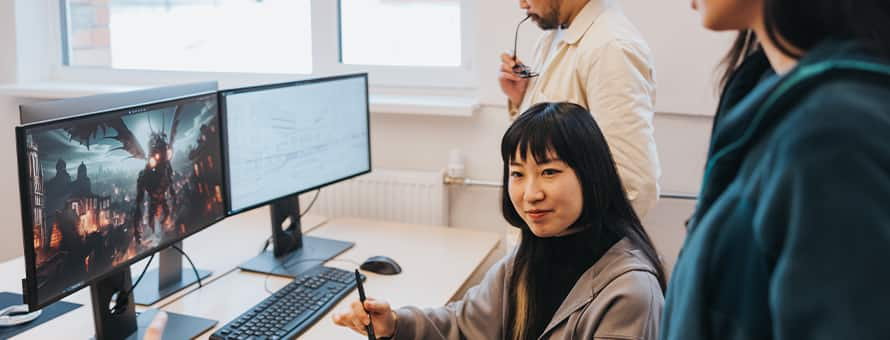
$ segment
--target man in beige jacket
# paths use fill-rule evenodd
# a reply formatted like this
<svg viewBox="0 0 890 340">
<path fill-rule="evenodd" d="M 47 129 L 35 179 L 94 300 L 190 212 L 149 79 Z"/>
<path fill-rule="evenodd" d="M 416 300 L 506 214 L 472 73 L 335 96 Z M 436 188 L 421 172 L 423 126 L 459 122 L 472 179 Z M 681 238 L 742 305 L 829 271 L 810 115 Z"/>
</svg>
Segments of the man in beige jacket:
<svg viewBox="0 0 890 340">
<path fill-rule="evenodd" d="M 520 0 L 520 6 L 546 32 L 539 40 L 530 69 L 540 75 L 533 78 L 521 78 L 512 70 L 517 61 L 509 54 L 502 55 L 502 67 L 499 79 L 502 90 L 508 96 L 511 117 L 540 102 L 571 102 L 586 107 L 593 115 L 608 141 L 626 192 L 638 216 L 642 219 L 656 202 L 659 194 L 660 167 L 654 140 L 653 118 L 655 95 L 655 75 L 649 49 L 641 34 L 624 15 L 614 0 Z"/>
</svg>

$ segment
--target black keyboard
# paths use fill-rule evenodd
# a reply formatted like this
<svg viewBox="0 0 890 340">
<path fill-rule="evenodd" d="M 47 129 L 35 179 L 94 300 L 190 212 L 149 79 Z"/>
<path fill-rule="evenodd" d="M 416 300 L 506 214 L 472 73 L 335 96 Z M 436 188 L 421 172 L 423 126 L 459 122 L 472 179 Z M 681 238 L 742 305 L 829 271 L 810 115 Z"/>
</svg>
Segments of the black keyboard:
<svg viewBox="0 0 890 340">
<path fill-rule="evenodd" d="M 293 281 L 218 330 L 209 337 L 214 340 L 245 339 L 290 339 L 295 338 L 321 318 L 340 300 L 352 291 L 356 286 L 354 273 L 340 269 L 321 266 L 317 266 L 298 275 Z"/>
</svg>

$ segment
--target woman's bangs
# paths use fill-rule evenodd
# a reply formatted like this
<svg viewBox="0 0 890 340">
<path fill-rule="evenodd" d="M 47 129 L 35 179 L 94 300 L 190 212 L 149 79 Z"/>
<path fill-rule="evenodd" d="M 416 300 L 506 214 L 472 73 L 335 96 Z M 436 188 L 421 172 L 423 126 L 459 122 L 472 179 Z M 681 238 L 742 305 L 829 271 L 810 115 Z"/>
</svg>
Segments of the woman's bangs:
<svg viewBox="0 0 890 340">
<path fill-rule="evenodd" d="M 553 143 L 551 133 L 552 128 L 544 119 L 534 119 L 521 122 L 517 121 L 506 134 L 502 146 L 502 157 L 505 163 L 508 164 L 516 160 L 517 153 L 520 161 L 525 162 L 530 154 L 538 164 L 548 160 L 553 156 L 559 157 L 557 155 L 548 155 L 548 153 L 556 153 Z"/>
</svg>

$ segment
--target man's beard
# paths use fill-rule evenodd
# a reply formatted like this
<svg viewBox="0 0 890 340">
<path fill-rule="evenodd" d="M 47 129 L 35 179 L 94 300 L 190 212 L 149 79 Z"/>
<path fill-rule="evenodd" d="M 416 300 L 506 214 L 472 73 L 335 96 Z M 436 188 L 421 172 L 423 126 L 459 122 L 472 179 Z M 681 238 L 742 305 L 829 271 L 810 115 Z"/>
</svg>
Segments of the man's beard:
<svg viewBox="0 0 890 340">
<path fill-rule="evenodd" d="M 543 17 L 532 13 L 532 18 L 536 23 L 542 30 L 552 30 L 557 28 L 561 26 L 559 22 L 559 8 L 551 8 L 549 12 Z"/>
</svg>

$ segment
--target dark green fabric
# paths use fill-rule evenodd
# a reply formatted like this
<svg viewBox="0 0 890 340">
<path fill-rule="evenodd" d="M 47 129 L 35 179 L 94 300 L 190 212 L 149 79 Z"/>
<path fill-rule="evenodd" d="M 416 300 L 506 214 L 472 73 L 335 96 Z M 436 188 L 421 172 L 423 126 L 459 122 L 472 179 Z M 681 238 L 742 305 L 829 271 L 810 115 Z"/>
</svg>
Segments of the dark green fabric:
<svg viewBox="0 0 890 340">
<path fill-rule="evenodd" d="M 853 42 L 828 41 L 811 50 L 789 74 L 781 77 L 771 74 L 763 54 L 752 55 L 727 86 L 714 124 L 708 162 L 697 209 L 688 226 L 688 235 L 669 283 L 661 339 L 885 339 L 890 337 L 890 321 L 887 312 L 890 300 L 890 232 L 890 64 L 873 58 Z M 861 66 L 877 66 L 889 72 L 856 70 Z"/>
</svg>

